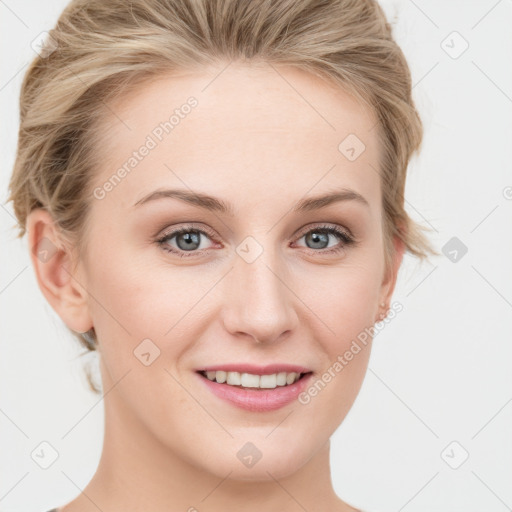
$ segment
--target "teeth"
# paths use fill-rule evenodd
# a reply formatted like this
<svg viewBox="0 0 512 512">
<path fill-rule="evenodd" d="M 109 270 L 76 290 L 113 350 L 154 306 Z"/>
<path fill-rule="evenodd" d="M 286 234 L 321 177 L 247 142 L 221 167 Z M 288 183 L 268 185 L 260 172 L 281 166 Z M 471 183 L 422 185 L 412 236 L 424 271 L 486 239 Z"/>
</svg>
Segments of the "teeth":
<svg viewBox="0 0 512 512">
<path fill-rule="evenodd" d="M 247 373 L 242 373 L 240 378 L 241 384 L 244 387 L 253 387 L 255 388 L 260 387 L 260 377 L 257 375 L 255 375 Z"/>
<path fill-rule="evenodd" d="M 279 386 L 283 386 L 287 384 L 286 377 L 286 372 L 281 372 L 277 374 L 277 379 L 276 379 L 278 387 Z"/>
<path fill-rule="evenodd" d="M 209 371 L 204 372 L 209 380 L 236 386 L 267 389 L 272 389 L 280 386 L 284 386 L 292 384 L 300 378 L 301 374 L 294 372 L 281 372 L 276 374 L 266 375 L 258 375 L 246 373 L 218 371 Z"/>
<path fill-rule="evenodd" d="M 232 385 L 241 385 L 241 377 L 240 373 L 236 372 L 227 372 L 227 378 L 226 383 Z"/>
<path fill-rule="evenodd" d="M 269 375 L 262 375 L 260 378 L 260 387 L 263 388 L 267 388 L 272 389 L 276 387 L 277 385 L 277 374 L 273 374 Z"/>
<path fill-rule="evenodd" d="M 291 373 L 286 375 L 286 380 L 287 384 L 291 384 L 296 380 L 297 374 L 294 372 Z"/>
</svg>

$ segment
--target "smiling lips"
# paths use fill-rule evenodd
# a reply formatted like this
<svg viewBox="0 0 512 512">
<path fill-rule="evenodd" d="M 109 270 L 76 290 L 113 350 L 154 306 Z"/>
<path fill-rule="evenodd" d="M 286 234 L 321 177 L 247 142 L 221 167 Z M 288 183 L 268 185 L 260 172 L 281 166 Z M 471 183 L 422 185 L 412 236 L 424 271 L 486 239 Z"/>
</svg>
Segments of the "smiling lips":
<svg viewBox="0 0 512 512">
<path fill-rule="evenodd" d="M 263 412 L 277 409 L 293 401 L 305 387 L 310 379 L 312 372 L 307 367 L 285 364 L 275 364 L 262 367 L 245 364 L 229 364 L 206 367 L 196 371 L 201 379 L 214 394 L 236 406 L 247 410 Z"/>
</svg>

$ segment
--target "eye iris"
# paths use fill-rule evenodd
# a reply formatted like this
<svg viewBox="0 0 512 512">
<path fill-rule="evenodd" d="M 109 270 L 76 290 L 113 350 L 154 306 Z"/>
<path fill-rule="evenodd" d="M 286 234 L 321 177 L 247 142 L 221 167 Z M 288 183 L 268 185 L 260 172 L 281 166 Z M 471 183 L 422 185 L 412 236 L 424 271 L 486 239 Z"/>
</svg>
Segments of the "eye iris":
<svg viewBox="0 0 512 512">
<path fill-rule="evenodd" d="M 321 233 L 313 231 L 306 235 L 306 240 L 312 240 L 314 245 L 320 242 L 320 244 L 324 243 L 328 245 L 328 236 L 330 236 L 326 233 Z M 319 248 L 321 249 L 326 247 L 319 247 L 315 246 L 311 248 Z"/>
<path fill-rule="evenodd" d="M 193 231 L 189 231 L 184 233 L 179 234 L 176 236 L 177 242 L 178 247 L 182 250 L 188 251 L 196 249 L 200 244 L 200 233 Z M 181 240 L 185 241 L 185 245 L 183 247 L 180 243 L 180 239 Z M 197 243 L 197 247 L 193 246 Z"/>
</svg>

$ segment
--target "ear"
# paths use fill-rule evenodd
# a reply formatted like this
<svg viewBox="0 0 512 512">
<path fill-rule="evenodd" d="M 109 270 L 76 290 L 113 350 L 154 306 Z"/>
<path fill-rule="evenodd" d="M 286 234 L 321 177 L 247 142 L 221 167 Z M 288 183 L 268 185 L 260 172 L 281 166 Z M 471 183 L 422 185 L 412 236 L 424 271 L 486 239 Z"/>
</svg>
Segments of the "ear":
<svg viewBox="0 0 512 512">
<path fill-rule="evenodd" d="M 83 279 L 77 272 L 76 259 L 72 249 L 62 236 L 48 211 L 41 208 L 31 211 L 27 218 L 28 241 L 31 259 L 39 287 L 48 302 L 68 327 L 74 331 L 79 333 L 88 331 L 93 325 L 89 312 L 87 291 L 83 287 Z"/>
<path fill-rule="evenodd" d="M 380 299 L 379 303 L 383 303 L 389 306 L 397 280 L 398 272 L 402 262 L 405 250 L 405 244 L 396 234 L 393 239 L 394 253 L 390 264 L 390 268 L 385 272 L 381 286 Z"/>
</svg>

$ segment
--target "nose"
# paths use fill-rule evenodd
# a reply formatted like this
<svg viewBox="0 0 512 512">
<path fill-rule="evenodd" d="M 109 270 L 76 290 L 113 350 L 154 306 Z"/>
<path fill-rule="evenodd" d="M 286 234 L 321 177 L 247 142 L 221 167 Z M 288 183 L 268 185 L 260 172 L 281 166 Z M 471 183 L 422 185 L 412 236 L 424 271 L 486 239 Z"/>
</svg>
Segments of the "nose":
<svg viewBox="0 0 512 512">
<path fill-rule="evenodd" d="M 239 338 L 247 338 L 262 344 L 266 344 L 276 342 L 294 331 L 298 323 L 298 318 L 294 304 L 294 295 L 288 282 L 289 278 L 284 265 L 278 261 L 269 251 L 265 251 L 254 261 L 249 263 L 241 257 L 236 256 L 233 268 L 226 278 L 225 303 L 222 308 L 224 325 L 227 331 Z"/>
</svg>

